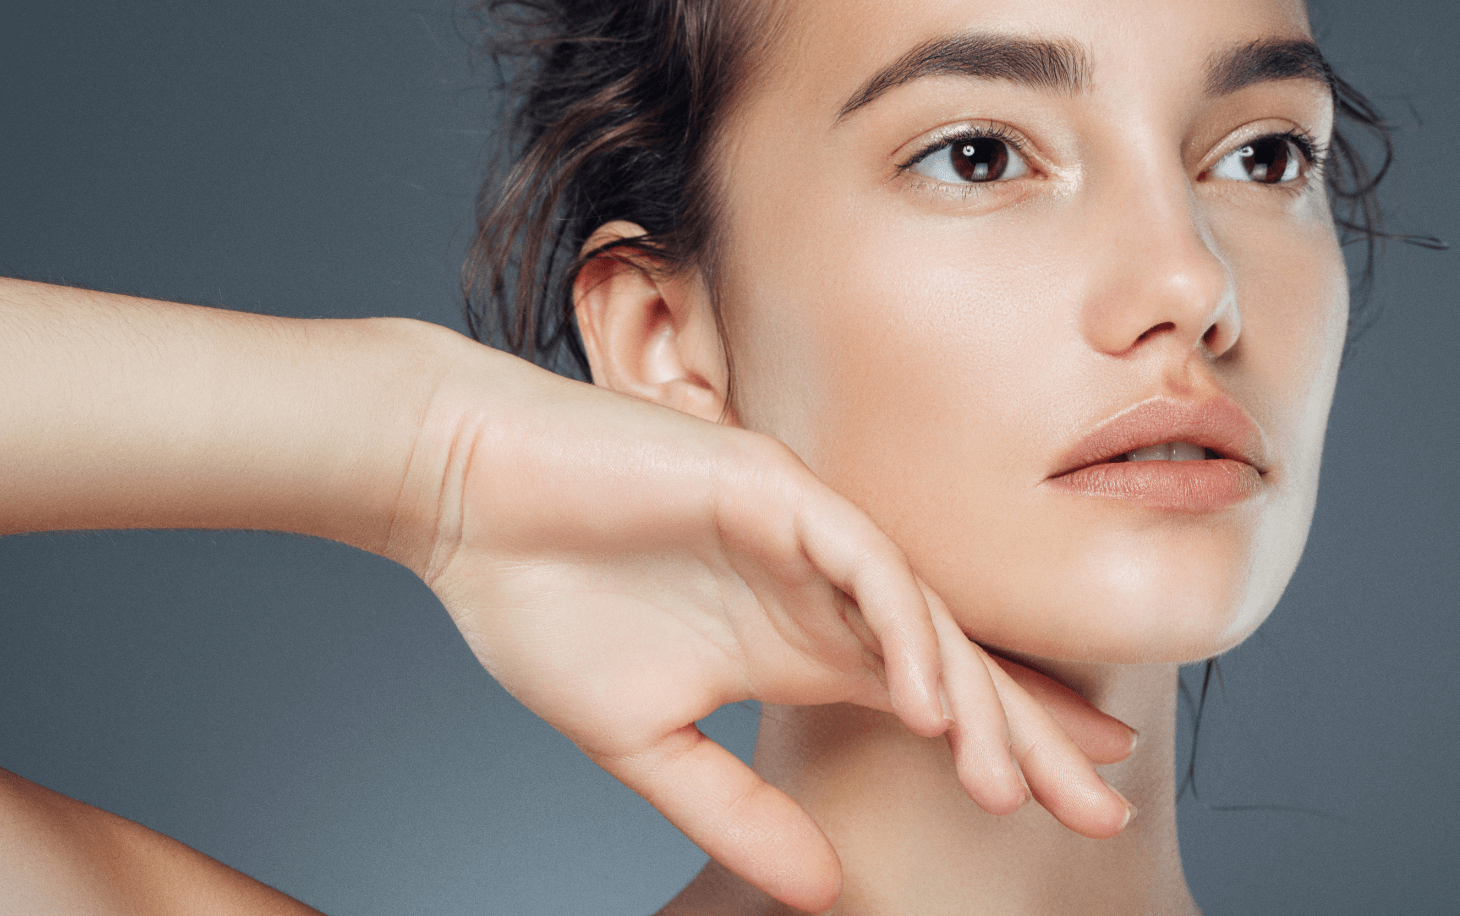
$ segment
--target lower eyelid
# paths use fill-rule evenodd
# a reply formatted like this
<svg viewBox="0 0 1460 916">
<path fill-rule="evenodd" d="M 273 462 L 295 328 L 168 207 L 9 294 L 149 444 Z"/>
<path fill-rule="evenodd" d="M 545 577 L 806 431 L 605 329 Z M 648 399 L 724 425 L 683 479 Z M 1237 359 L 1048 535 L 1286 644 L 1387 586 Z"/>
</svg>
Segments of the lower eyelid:
<svg viewBox="0 0 1460 916">
<path fill-rule="evenodd" d="M 925 177 L 914 173 L 903 176 L 910 180 L 905 186 L 908 191 L 944 205 L 959 207 L 966 205 L 981 208 L 988 206 L 1002 206 L 1025 195 L 1026 188 L 1023 181 L 1017 180 L 976 183 L 962 182 L 956 184 Z"/>
</svg>

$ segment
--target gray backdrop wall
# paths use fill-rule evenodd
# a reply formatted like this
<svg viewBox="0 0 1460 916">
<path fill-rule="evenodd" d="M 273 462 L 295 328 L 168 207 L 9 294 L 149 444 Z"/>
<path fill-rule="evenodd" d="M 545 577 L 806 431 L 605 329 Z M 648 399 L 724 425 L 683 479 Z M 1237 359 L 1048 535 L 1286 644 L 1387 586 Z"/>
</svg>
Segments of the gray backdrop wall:
<svg viewBox="0 0 1460 916">
<path fill-rule="evenodd" d="M 263 533 L 117 532 L 0 539 L 0 766 L 158 829 L 334 914 L 652 912 L 696 870 L 703 856 L 644 804 L 513 701 L 474 663 L 432 595 L 403 568 L 336 544 Z M 4 0 L 0 15 L 0 273 L 269 313 L 314 316 L 409 315 L 460 328 L 454 280 L 489 122 L 447 0 L 265 0 L 203 3 Z M 1458 255 L 1393 248 L 1383 264 L 1378 295 L 1387 313 L 1343 370 L 1329 438 L 1320 506 L 1306 557 L 1272 621 L 1224 661 L 1225 689 L 1211 700 L 1199 756 L 1200 798 L 1182 803 L 1182 836 L 1191 884 L 1209 914 L 1453 914 L 1460 854 L 1457 703 L 1460 409 Z M 1460 240 L 1456 160 L 1460 145 L 1460 7 L 1444 0 L 1318 2 L 1319 38 L 1342 73 L 1373 96 L 1398 124 L 1401 159 L 1387 198 L 1399 227 Z M 713 716 L 710 732 L 748 754 L 756 713 L 736 706 Z"/>
</svg>

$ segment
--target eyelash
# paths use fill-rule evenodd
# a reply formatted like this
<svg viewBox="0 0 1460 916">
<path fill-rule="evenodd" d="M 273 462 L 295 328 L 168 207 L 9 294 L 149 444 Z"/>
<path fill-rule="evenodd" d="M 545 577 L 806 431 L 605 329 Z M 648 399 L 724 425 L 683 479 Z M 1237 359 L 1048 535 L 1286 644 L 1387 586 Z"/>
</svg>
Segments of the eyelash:
<svg viewBox="0 0 1460 916">
<path fill-rule="evenodd" d="M 1327 147 L 1306 132 L 1298 129 L 1293 129 L 1285 132 L 1264 135 L 1256 139 L 1264 139 L 1275 138 L 1290 141 L 1302 154 L 1309 169 L 1319 166 L 1327 157 Z"/>
<path fill-rule="evenodd" d="M 1011 130 L 1001 125 L 990 123 L 981 127 L 962 127 L 950 134 L 943 135 L 931 141 L 897 167 L 897 175 L 904 176 L 925 159 L 958 143 L 984 139 L 992 139 L 1006 143 L 1016 154 L 1028 161 L 1025 144 L 1020 137 Z M 983 191 L 986 185 L 999 184 L 999 180 L 988 182 L 971 182 L 952 185 L 929 178 L 924 178 L 930 183 L 942 185 L 951 193 L 966 197 Z"/>
<path fill-rule="evenodd" d="M 1287 142 L 1299 151 L 1303 161 L 1302 168 L 1298 176 L 1289 181 L 1264 186 L 1274 190 L 1296 193 L 1307 181 L 1320 176 L 1328 155 L 1328 146 L 1301 129 L 1294 128 L 1287 131 L 1264 134 L 1247 139 L 1229 148 L 1209 167 L 1207 171 L 1244 146 L 1255 144 L 1262 141 L 1275 139 Z"/>
<path fill-rule="evenodd" d="M 897 166 L 897 175 L 904 175 L 926 159 L 958 143 L 982 139 L 994 139 L 1005 143 L 1028 162 L 1025 144 L 1019 136 L 1003 126 L 992 123 L 984 127 L 959 128 L 956 132 L 936 138 Z M 1303 157 L 1304 166 L 1301 178 L 1312 177 L 1315 172 L 1320 170 L 1328 155 L 1328 147 L 1302 129 L 1292 129 L 1287 131 L 1260 135 L 1243 141 L 1244 145 L 1268 139 L 1279 139 L 1291 143 Z M 966 196 L 982 190 L 982 185 L 1000 183 L 995 182 L 971 182 L 955 185 L 959 194 Z M 1296 180 L 1271 187 L 1289 190 L 1296 184 Z M 1235 146 L 1225 152 L 1217 161 L 1239 148 Z"/>
</svg>

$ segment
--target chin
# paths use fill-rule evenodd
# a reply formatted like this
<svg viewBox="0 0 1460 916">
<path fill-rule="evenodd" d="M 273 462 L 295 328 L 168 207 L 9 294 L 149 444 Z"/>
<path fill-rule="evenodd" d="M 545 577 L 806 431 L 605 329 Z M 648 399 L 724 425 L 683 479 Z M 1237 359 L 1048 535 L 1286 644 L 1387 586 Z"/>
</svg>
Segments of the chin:
<svg viewBox="0 0 1460 916">
<path fill-rule="evenodd" d="M 1138 524 L 1071 526 L 1018 540 L 1032 549 L 988 552 L 996 562 L 966 567 L 956 580 L 935 574 L 928 581 L 944 596 L 966 633 L 989 648 L 1018 656 L 1084 663 L 1131 664 L 1183 664 L 1207 659 L 1235 647 L 1270 615 L 1297 565 L 1308 524 L 1265 524 L 1260 514 L 1237 512 L 1219 520 L 1150 516 Z"/>
</svg>

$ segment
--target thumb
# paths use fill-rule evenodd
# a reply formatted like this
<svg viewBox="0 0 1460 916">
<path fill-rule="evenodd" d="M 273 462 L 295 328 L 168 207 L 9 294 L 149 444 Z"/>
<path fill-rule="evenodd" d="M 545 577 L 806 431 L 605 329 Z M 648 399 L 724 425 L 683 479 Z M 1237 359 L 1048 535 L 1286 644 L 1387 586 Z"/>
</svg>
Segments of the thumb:
<svg viewBox="0 0 1460 916">
<path fill-rule="evenodd" d="M 841 865 L 828 839 L 807 812 L 790 797 L 769 784 L 726 749 L 705 737 L 693 723 L 673 731 L 650 748 L 632 753 L 594 757 L 595 762 L 647 800 L 690 839 L 724 867 L 780 901 L 803 911 L 820 912 L 830 908 L 840 894 Z"/>
</svg>

